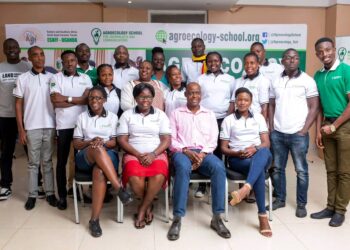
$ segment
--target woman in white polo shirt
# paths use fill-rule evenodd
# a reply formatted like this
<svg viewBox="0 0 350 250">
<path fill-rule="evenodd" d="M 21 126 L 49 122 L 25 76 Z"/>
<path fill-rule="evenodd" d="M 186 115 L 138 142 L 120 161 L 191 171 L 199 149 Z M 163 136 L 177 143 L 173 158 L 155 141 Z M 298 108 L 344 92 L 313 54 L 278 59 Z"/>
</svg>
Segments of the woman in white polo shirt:
<svg viewBox="0 0 350 250">
<path fill-rule="evenodd" d="M 138 229 L 143 228 L 151 223 L 153 219 L 153 215 L 152 211 L 153 207 L 152 203 L 154 198 L 159 191 L 166 183 L 168 176 L 168 165 L 167 156 L 165 151 L 170 145 L 170 137 L 171 133 L 169 120 L 164 112 L 156 108 L 152 108 L 152 101 L 155 96 L 155 91 L 151 84 L 141 83 L 136 85 L 132 92 L 137 104 L 135 108 L 125 111 L 119 121 L 117 130 L 118 142 L 122 149 L 126 152 L 123 158 L 123 170 L 122 179 L 124 187 L 128 182 L 136 196 L 142 200 L 138 208 L 137 215 L 135 215 L 135 227 Z"/>
<path fill-rule="evenodd" d="M 167 68 L 166 73 L 166 77 L 168 80 L 169 85 L 170 83 L 170 90 L 166 90 L 165 93 L 165 113 L 166 113 L 169 118 L 171 116 L 170 115 L 175 109 L 179 107 L 186 106 L 187 100 L 184 93 L 185 93 L 185 84 L 182 80 L 182 76 L 180 71 L 176 65 L 171 65 Z"/>
<path fill-rule="evenodd" d="M 97 70 L 98 84 L 102 86 L 103 86 L 107 94 L 107 99 L 105 103 L 104 104 L 104 108 L 109 111 L 119 116 L 121 115 L 122 111 L 120 107 L 120 104 L 121 90 L 113 84 L 113 76 L 114 78 L 113 67 L 109 64 L 102 64 L 98 66 Z"/>
<path fill-rule="evenodd" d="M 140 79 L 128 82 L 124 87 L 121 92 L 121 107 L 123 111 L 130 109 L 135 107 L 136 101 L 133 96 L 133 90 L 136 85 L 141 83 L 148 83 L 153 86 L 155 92 L 155 96 L 152 104 L 154 107 L 164 111 L 164 90 L 166 89 L 164 84 L 157 80 L 152 80 L 153 68 L 152 63 L 146 60 L 141 63 L 139 71 L 139 78 Z"/>
<path fill-rule="evenodd" d="M 114 188 L 118 191 L 118 196 L 124 204 L 131 202 L 132 198 L 122 187 L 117 175 L 118 163 L 118 155 L 114 150 L 116 146 L 116 130 L 118 118 L 114 113 L 105 110 L 103 106 L 107 98 L 107 94 L 103 87 L 98 85 L 89 90 L 88 101 L 88 111 L 79 114 L 73 136 L 73 142 L 75 149 L 79 150 L 75 157 L 77 168 L 83 171 L 92 171 L 93 182 L 92 189 L 92 211 L 91 218 L 89 222 L 89 226 L 92 236 L 97 237 L 102 236 L 102 231 L 99 224 L 99 215 L 102 207 L 107 185 L 106 183 L 108 179 Z"/>
<path fill-rule="evenodd" d="M 265 173 L 270 165 L 272 158 L 269 148 L 270 146 L 269 136 L 266 122 L 263 116 L 259 113 L 253 113 L 249 111 L 252 101 L 253 95 L 247 88 L 241 87 L 235 93 L 236 103 L 236 109 L 234 113 L 226 117 L 222 123 L 220 135 L 221 142 L 220 146 L 224 155 L 228 156 L 229 168 L 235 171 L 243 174 L 247 176 L 246 183 L 237 191 L 231 193 L 232 199 L 229 203 L 233 206 L 237 204 L 250 193 L 252 188 L 255 193 L 258 210 L 258 214 L 260 226 L 260 233 L 267 237 L 272 237 L 272 232 L 268 222 L 265 205 Z"/>
</svg>

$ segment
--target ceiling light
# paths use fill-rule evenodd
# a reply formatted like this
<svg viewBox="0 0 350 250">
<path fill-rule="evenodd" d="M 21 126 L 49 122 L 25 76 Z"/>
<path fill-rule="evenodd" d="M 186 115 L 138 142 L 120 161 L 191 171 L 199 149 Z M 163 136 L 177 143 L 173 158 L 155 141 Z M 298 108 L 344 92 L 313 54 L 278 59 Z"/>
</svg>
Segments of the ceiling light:
<svg viewBox="0 0 350 250">
<path fill-rule="evenodd" d="M 132 1 L 128 1 L 128 4 L 132 4 Z"/>
</svg>

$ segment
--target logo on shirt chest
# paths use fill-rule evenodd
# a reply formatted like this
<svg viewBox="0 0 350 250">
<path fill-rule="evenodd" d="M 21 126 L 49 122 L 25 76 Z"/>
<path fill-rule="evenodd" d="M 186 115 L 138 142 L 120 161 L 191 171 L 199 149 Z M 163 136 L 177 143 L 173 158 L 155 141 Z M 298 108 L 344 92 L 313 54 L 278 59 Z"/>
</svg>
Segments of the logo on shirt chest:
<svg viewBox="0 0 350 250">
<path fill-rule="evenodd" d="M 79 85 L 86 86 L 88 86 L 90 84 L 86 82 L 79 82 Z"/>
<path fill-rule="evenodd" d="M 341 76 L 334 76 L 330 79 L 334 80 L 341 79 Z"/>
<path fill-rule="evenodd" d="M 108 123 L 110 124 L 102 124 L 101 123 L 100 128 L 104 129 L 107 128 L 111 128 L 112 126 L 112 124 Z"/>
</svg>

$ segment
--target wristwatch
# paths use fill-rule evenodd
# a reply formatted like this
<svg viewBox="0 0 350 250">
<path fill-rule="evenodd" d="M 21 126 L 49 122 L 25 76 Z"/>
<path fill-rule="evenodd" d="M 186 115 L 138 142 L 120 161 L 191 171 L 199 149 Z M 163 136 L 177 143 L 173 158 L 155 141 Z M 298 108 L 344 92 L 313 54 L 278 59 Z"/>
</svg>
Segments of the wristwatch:
<svg viewBox="0 0 350 250">
<path fill-rule="evenodd" d="M 74 97 L 69 96 L 67 102 L 70 103 L 72 102 L 73 98 Z"/>
<path fill-rule="evenodd" d="M 336 127 L 332 124 L 329 125 L 329 126 L 332 133 L 334 133 L 336 131 Z"/>
<path fill-rule="evenodd" d="M 256 151 L 257 151 L 261 148 L 259 146 L 255 146 Z"/>
</svg>

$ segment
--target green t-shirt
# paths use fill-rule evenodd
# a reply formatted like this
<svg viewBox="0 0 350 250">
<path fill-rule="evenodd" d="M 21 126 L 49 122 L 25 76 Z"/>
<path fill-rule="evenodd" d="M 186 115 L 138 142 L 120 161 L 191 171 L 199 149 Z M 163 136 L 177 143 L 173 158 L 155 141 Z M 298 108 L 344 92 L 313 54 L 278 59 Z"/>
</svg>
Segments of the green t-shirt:
<svg viewBox="0 0 350 250">
<path fill-rule="evenodd" d="M 337 118 L 342 114 L 346 107 L 349 101 L 347 96 L 350 92 L 350 66 L 344 63 L 341 63 L 337 60 L 334 64 L 331 69 L 327 71 L 323 69 L 316 72 L 314 78 L 316 82 L 318 89 L 323 111 L 325 117 L 333 118 Z"/>
<path fill-rule="evenodd" d="M 79 67 L 77 68 L 77 72 L 82 73 L 83 73 L 87 74 L 90 78 L 94 87 L 95 86 L 98 84 L 97 69 L 93 67 L 90 66 L 88 70 L 84 71 L 83 69 Z"/>
</svg>

